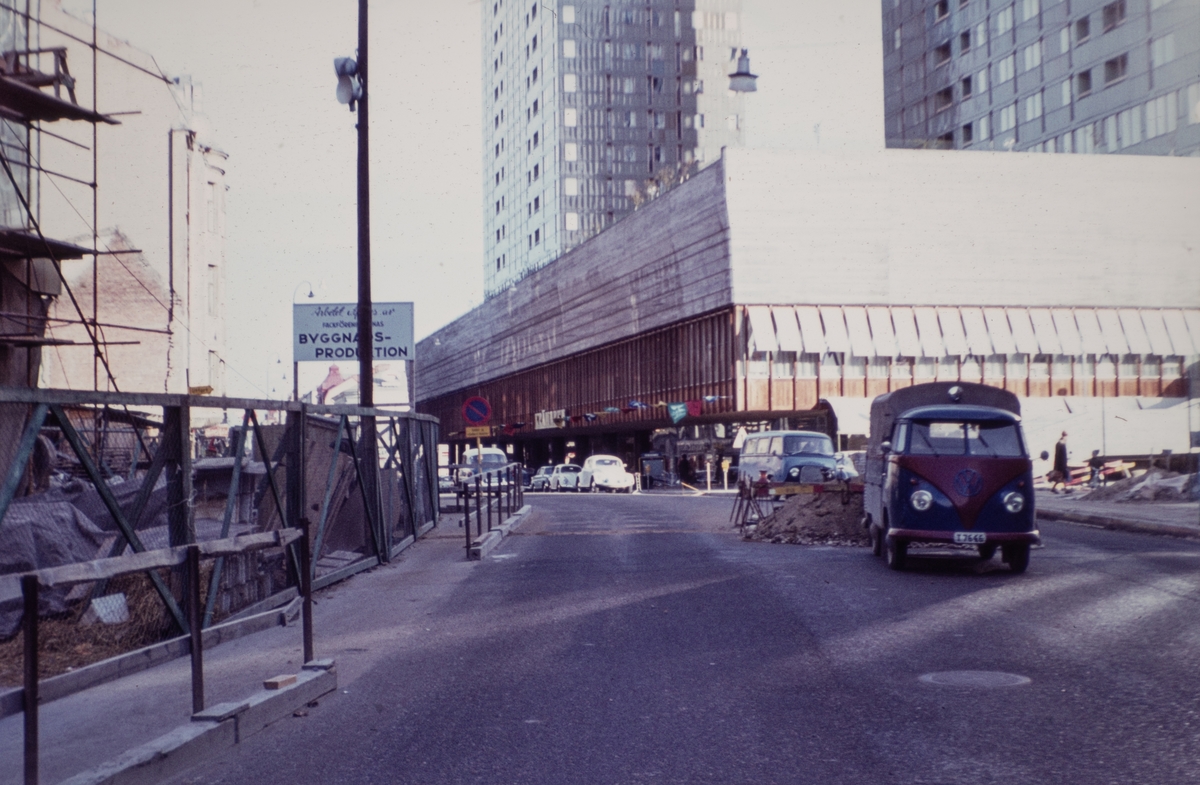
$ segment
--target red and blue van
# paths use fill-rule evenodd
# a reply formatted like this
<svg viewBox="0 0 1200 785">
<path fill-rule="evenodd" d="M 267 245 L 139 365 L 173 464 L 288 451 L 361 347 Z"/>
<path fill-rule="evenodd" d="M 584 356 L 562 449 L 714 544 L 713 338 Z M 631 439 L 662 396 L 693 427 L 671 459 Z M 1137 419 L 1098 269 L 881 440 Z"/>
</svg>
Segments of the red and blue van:
<svg viewBox="0 0 1200 785">
<path fill-rule="evenodd" d="M 1031 546 L 1040 541 L 1034 509 L 1032 465 L 1021 428 L 1019 399 L 1010 392 L 982 384 L 937 382 L 900 389 L 876 398 L 872 404 L 864 489 L 864 524 L 869 531 L 875 555 L 886 556 L 887 564 L 898 571 L 906 565 L 909 543 L 951 543 L 974 546 L 982 559 L 991 559 L 998 548 L 1013 572 L 1021 573 L 1027 568 Z"/>
</svg>

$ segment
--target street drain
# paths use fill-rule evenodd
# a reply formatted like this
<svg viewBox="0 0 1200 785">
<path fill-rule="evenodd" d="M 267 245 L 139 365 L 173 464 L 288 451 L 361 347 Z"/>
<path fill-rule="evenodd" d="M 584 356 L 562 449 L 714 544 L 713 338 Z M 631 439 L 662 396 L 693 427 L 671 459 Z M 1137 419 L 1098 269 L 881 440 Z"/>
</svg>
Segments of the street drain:
<svg viewBox="0 0 1200 785">
<path fill-rule="evenodd" d="M 919 680 L 926 683 L 942 686 L 980 688 L 1013 687 L 1031 683 L 1031 679 L 1024 676 L 1004 672 L 964 670 L 928 673 L 920 676 Z"/>
</svg>

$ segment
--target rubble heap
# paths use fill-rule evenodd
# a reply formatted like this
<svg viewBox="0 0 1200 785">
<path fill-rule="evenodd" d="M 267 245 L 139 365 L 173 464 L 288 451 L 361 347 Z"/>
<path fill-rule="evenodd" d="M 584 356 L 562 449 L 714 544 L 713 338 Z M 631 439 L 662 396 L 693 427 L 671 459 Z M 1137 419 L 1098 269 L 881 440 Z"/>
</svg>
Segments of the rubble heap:
<svg viewBox="0 0 1200 785">
<path fill-rule="evenodd" d="M 744 539 L 785 544 L 864 546 L 871 544 L 866 531 L 861 524 L 863 513 L 863 496 L 861 492 L 849 494 L 849 503 L 844 505 L 842 493 L 803 494 L 791 497 L 772 514 L 760 520 L 756 526 L 746 528 Z"/>
<path fill-rule="evenodd" d="M 1086 501 L 1148 502 L 1182 502 L 1196 499 L 1197 476 L 1193 474 L 1182 474 L 1158 468 L 1152 468 L 1144 474 L 1120 480 L 1094 490 L 1082 498 Z"/>
</svg>

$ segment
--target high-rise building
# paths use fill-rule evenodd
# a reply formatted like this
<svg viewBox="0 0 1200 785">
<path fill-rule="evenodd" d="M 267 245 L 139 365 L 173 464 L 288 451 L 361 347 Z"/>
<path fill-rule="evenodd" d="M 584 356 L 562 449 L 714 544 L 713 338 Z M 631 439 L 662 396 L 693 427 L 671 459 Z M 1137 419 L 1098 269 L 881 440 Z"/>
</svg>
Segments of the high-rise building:
<svg viewBox="0 0 1200 785">
<path fill-rule="evenodd" d="M 887 146 L 1087 153 L 1200 155 L 1200 0 L 882 0 Z"/>
<path fill-rule="evenodd" d="M 486 0 L 483 11 L 484 293 L 491 297 L 626 215 L 645 199 L 719 157 L 721 148 L 742 143 L 745 123 L 742 96 L 729 90 L 729 74 L 737 68 L 741 0 Z"/>
</svg>

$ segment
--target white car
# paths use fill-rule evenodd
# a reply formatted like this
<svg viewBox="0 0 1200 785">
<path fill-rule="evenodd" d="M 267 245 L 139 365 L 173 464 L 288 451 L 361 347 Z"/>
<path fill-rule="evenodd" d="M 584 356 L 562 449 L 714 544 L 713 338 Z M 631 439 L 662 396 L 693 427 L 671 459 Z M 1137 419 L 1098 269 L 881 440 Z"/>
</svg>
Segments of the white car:
<svg viewBox="0 0 1200 785">
<path fill-rule="evenodd" d="M 555 466 L 550 475 L 547 487 L 551 491 L 564 491 L 568 489 L 579 490 L 578 480 L 581 467 L 574 464 L 560 464 Z"/>
<path fill-rule="evenodd" d="M 579 476 L 579 488 L 594 492 L 601 490 L 632 493 L 634 486 L 634 476 L 627 471 L 623 463 L 619 458 L 609 455 L 593 455 L 586 459 Z"/>
</svg>

